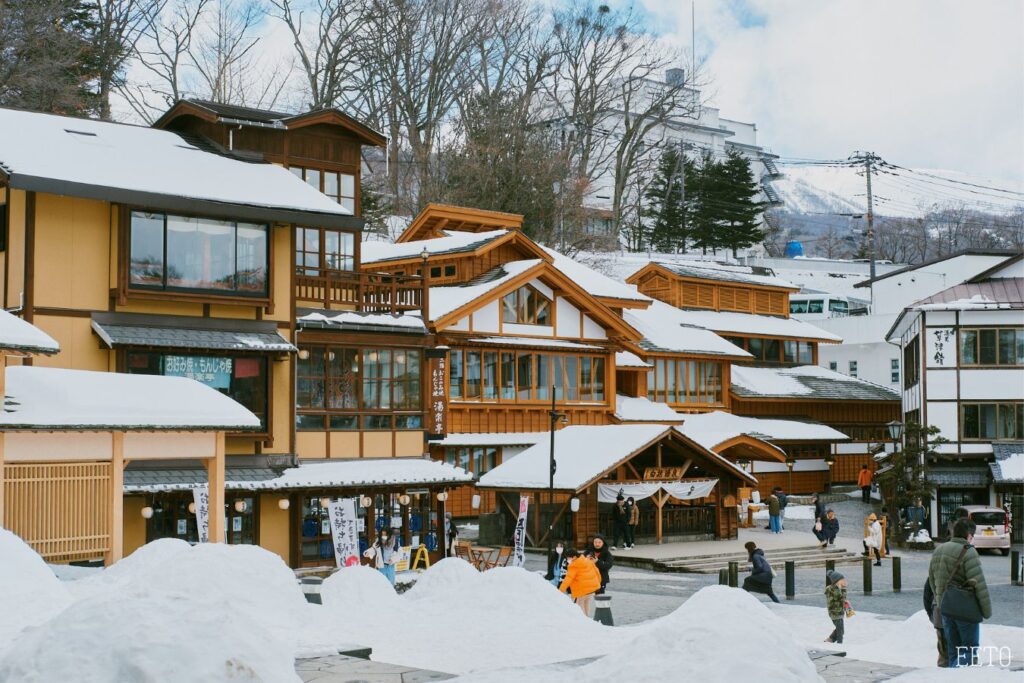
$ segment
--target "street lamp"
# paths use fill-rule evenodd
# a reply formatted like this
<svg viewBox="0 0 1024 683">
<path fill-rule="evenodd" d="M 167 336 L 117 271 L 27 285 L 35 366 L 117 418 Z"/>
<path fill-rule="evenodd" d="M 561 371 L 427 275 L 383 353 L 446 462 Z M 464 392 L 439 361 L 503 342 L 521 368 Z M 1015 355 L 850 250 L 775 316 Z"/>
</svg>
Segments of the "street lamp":
<svg viewBox="0 0 1024 683">
<path fill-rule="evenodd" d="M 831 492 L 832 478 L 832 468 L 835 463 L 835 457 L 833 453 L 829 452 L 825 458 L 825 462 L 828 468 L 828 491 Z"/>
<path fill-rule="evenodd" d="M 904 424 L 896 419 L 887 424 L 887 428 L 891 439 L 895 442 L 900 442 L 904 431 Z"/>
<path fill-rule="evenodd" d="M 792 493 L 792 477 L 793 471 L 795 464 L 795 460 L 792 456 L 786 458 L 786 464 L 788 471 L 788 489 L 789 493 Z"/>
<path fill-rule="evenodd" d="M 548 557 L 553 551 L 553 532 L 554 516 L 553 512 L 554 496 L 554 476 L 556 469 L 556 463 L 554 454 L 555 448 L 555 431 L 557 423 L 567 424 L 568 419 L 566 414 L 558 412 L 556 408 L 556 401 L 555 386 L 551 386 L 551 409 L 549 410 L 550 426 L 549 474 L 549 493 L 548 502 L 552 512 L 549 522 L 549 526 L 547 535 L 548 545 Z M 540 514 L 542 508 L 539 506 L 538 514 Z"/>
</svg>

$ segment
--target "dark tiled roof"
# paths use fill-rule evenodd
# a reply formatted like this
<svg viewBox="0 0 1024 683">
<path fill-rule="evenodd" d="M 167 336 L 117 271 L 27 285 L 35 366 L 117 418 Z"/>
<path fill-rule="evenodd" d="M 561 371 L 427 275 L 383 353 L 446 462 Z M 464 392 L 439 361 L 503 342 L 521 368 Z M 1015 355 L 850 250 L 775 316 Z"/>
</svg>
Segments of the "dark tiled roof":
<svg viewBox="0 0 1024 683">
<path fill-rule="evenodd" d="M 191 349 L 228 350 L 264 352 L 290 352 L 296 348 L 276 332 L 264 331 L 199 329 L 184 327 L 172 327 L 112 324 L 93 320 L 93 328 L 109 348 L 128 347 L 153 347 Z"/>
<path fill-rule="evenodd" d="M 730 388 L 732 394 L 744 398 L 787 398 L 829 400 L 872 401 L 897 401 L 901 399 L 900 393 L 886 387 L 862 380 L 835 373 L 831 376 L 805 375 L 785 372 L 786 368 L 779 368 L 779 372 L 787 378 L 798 382 L 808 389 L 808 392 L 796 393 L 791 392 L 765 393 L 754 391 L 733 381 Z"/>
<path fill-rule="evenodd" d="M 142 490 L 183 490 L 208 483 L 207 472 L 201 468 L 151 469 L 126 469 L 124 473 L 124 488 L 131 491 Z M 264 481 L 276 478 L 280 474 L 268 467 L 225 467 L 225 480 L 229 489 L 232 482 L 243 482 Z"/>
<path fill-rule="evenodd" d="M 764 268 L 751 267 L 751 273 L 735 268 L 731 269 L 714 267 L 710 264 L 705 267 L 683 263 L 659 262 L 654 263 L 680 276 L 685 277 L 716 280 L 730 282 L 797 289 L 797 287 L 782 278 L 777 277 L 770 269 Z"/>
<path fill-rule="evenodd" d="M 1024 307 L 1024 278 L 994 278 L 979 282 L 959 284 L 941 291 L 933 295 L 915 302 L 911 308 L 927 305 L 940 304 L 972 299 L 972 297 L 979 296 L 991 301 L 1006 305 L 1010 308 L 1019 308 Z"/>
<path fill-rule="evenodd" d="M 214 112 L 222 117 L 248 120 L 256 122 L 269 123 L 293 117 L 295 114 L 214 102 L 208 100 L 190 99 L 188 101 Z"/>
<path fill-rule="evenodd" d="M 467 244 L 463 244 L 452 248 L 440 250 L 435 250 L 427 249 L 430 257 L 471 252 L 475 251 L 485 245 L 505 237 L 508 231 L 502 231 L 501 234 L 488 236 Z M 404 253 L 394 256 L 389 256 L 366 261 L 363 263 L 385 263 L 389 261 L 402 260 L 408 260 L 411 255 Z M 428 243 L 433 240 L 424 240 Z"/>
<path fill-rule="evenodd" d="M 992 446 L 995 462 L 991 463 L 990 467 L 994 481 L 998 483 L 1015 483 L 1024 482 L 1024 479 L 1016 478 L 1009 478 L 1005 476 L 1001 468 L 1001 462 L 1016 454 L 1024 453 L 1024 442 L 1012 442 L 1010 443 L 993 443 Z"/>
<path fill-rule="evenodd" d="M 1014 256 L 1017 252 L 1010 250 L 986 249 L 966 249 L 944 256 L 938 257 L 915 264 L 910 265 L 875 277 L 867 279 L 854 285 L 855 288 L 867 287 L 871 284 L 891 277 L 963 256 Z"/>
<path fill-rule="evenodd" d="M 948 467 L 946 468 L 930 468 L 927 473 L 927 478 L 938 486 L 951 488 L 960 487 L 988 487 L 990 479 L 988 471 L 979 467 L 973 468 L 960 468 Z"/>
</svg>

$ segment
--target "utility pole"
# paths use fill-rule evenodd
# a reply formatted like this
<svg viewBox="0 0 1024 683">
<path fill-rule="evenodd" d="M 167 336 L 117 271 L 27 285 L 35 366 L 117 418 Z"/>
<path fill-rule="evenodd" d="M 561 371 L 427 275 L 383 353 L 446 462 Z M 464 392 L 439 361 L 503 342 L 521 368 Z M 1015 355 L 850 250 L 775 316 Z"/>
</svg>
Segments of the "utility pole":
<svg viewBox="0 0 1024 683">
<path fill-rule="evenodd" d="M 850 160 L 864 164 L 864 170 L 866 181 L 867 213 L 866 212 L 868 249 L 870 262 L 870 288 L 873 307 L 873 284 L 876 274 L 876 259 L 874 224 L 872 182 L 872 164 L 881 159 L 872 152 L 863 152 L 857 151 L 849 157 Z"/>
</svg>

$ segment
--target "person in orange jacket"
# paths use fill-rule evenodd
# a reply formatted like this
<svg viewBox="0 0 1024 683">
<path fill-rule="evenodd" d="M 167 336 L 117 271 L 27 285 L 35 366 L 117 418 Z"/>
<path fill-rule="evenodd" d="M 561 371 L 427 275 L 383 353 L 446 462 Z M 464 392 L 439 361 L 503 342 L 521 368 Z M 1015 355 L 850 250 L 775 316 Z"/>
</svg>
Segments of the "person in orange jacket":
<svg viewBox="0 0 1024 683">
<path fill-rule="evenodd" d="M 578 604 L 585 615 L 589 617 L 590 606 L 594 593 L 601 587 L 601 575 L 593 559 L 581 555 L 578 551 L 570 549 L 567 554 L 569 561 L 565 576 L 559 587 L 560 592 L 564 592 L 568 589 L 574 601 Z"/>
<path fill-rule="evenodd" d="M 870 503 L 870 496 L 873 474 L 866 463 L 858 473 L 857 484 L 860 487 L 862 492 L 862 502 L 866 504 Z"/>
</svg>

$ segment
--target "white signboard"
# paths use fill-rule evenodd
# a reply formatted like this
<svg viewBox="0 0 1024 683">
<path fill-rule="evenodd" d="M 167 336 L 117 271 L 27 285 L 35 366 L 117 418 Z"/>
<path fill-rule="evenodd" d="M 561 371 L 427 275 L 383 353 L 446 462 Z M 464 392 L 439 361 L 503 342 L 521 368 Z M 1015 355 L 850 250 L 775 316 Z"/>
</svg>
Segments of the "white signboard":
<svg viewBox="0 0 1024 683">
<path fill-rule="evenodd" d="M 207 484 L 193 489 L 193 494 L 197 524 L 198 541 L 202 543 L 208 542 L 209 538 L 209 490 Z"/>
<path fill-rule="evenodd" d="M 927 367 L 955 367 L 957 358 L 956 341 L 956 335 L 953 328 L 929 328 L 927 332 L 927 352 L 926 363 Z"/>
<path fill-rule="evenodd" d="M 517 567 L 523 567 L 525 562 L 525 549 L 526 531 L 527 515 L 529 500 L 529 496 L 521 496 L 519 506 L 519 514 L 514 533 L 514 550 L 511 565 Z"/>
<path fill-rule="evenodd" d="M 355 498 L 345 498 L 330 502 L 328 507 L 337 567 L 346 567 L 359 565 L 357 502 Z"/>
</svg>

